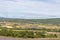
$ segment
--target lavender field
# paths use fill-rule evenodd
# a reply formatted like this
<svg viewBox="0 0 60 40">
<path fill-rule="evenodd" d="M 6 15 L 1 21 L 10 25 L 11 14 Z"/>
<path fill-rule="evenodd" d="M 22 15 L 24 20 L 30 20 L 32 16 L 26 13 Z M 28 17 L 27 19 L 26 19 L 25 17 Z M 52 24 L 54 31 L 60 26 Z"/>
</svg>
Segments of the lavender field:
<svg viewBox="0 0 60 40">
<path fill-rule="evenodd" d="M 13 38 L 7 37 L 0 36 L 0 40 L 19 40 L 17 38 Z"/>
<path fill-rule="evenodd" d="M 5 37 L 0 37 L 0 40 L 59 40 L 59 38 L 32 38 L 34 39 L 30 38 L 17 38 Z"/>
</svg>

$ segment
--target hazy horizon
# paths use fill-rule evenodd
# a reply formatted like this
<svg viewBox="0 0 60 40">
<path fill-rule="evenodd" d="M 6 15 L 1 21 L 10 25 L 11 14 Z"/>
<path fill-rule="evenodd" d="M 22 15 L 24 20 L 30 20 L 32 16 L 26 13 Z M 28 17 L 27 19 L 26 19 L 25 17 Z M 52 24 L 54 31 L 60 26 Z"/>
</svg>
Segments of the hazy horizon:
<svg viewBox="0 0 60 40">
<path fill-rule="evenodd" d="M 60 0 L 0 0 L 0 17 L 14 18 L 19 18 L 32 19 L 39 19 L 52 18 L 60 18 Z"/>
</svg>

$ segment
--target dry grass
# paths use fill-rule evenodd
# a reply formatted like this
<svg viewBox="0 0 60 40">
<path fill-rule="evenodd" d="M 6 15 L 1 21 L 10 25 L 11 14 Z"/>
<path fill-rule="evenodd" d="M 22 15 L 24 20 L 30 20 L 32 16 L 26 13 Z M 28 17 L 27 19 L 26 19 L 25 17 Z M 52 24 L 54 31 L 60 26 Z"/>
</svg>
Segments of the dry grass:
<svg viewBox="0 0 60 40">
<path fill-rule="evenodd" d="M 25 40 L 60 40 L 57 38 L 36 38 L 38 39 L 35 38 L 33 39 L 22 39 Z M 20 38 L 19 40 L 21 40 Z"/>
</svg>

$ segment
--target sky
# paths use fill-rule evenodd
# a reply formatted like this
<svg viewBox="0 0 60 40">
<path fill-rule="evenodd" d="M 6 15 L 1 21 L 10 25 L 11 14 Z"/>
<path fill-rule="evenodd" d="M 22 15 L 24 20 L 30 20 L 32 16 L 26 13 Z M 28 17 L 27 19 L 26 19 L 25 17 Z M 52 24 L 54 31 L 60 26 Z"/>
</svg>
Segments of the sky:
<svg viewBox="0 0 60 40">
<path fill-rule="evenodd" d="M 19 18 L 32 19 L 41 19 L 44 18 L 42 19 L 47 18 L 60 18 L 60 0 L 0 0 L 0 17 L 14 18 Z"/>
</svg>

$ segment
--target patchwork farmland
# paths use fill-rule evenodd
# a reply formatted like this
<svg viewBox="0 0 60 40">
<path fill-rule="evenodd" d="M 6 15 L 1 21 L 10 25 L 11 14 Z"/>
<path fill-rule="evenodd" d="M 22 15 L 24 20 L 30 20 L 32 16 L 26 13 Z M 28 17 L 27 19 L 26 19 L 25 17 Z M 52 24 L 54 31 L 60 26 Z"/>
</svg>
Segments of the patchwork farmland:
<svg viewBox="0 0 60 40">
<path fill-rule="evenodd" d="M 7 40 L 7 39 L 11 40 L 13 39 L 14 40 L 29 40 L 27 39 L 31 40 L 59 40 L 60 36 L 60 19 L 59 18 L 49 19 L 19 19 L 5 18 L 1 18 L 0 21 L 0 36 L 2 36 L 5 36 L 1 38 L 1 37 L 0 38 L 2 40 L 6 39 Z M 9 38 L 7 38 L 7 37 L 8 37 Z M 32 39 L 32 38 L 33 38 L 34 39 Z M 10 39 L 10 38 L 11 38 L 11 39 Z"/>
</svg>

